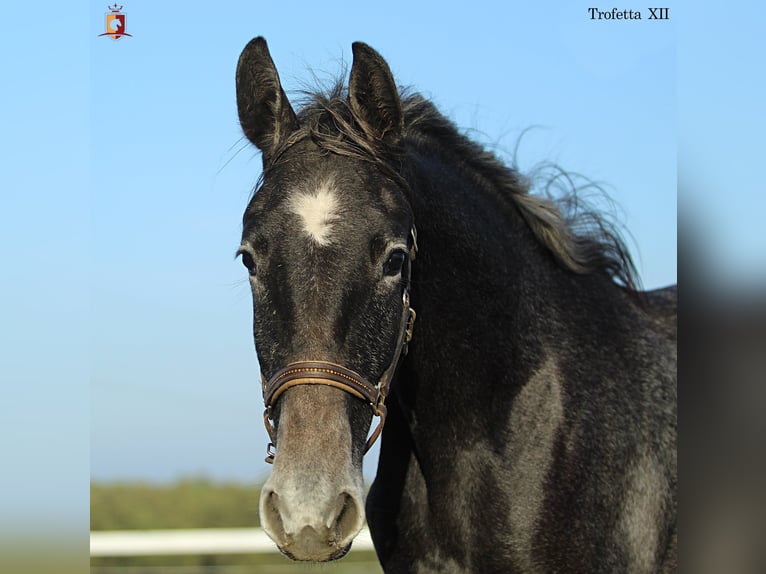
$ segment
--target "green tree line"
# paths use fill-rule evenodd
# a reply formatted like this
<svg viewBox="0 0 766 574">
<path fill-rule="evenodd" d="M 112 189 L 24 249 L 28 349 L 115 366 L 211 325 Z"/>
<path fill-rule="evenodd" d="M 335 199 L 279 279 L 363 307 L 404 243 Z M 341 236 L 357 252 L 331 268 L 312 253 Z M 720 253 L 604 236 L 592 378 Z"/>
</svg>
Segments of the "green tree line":
<svg viewBox="0 0 766 574">
<path fill-rule="evenodd" d="M 156 529 L 238 527 L 259 527 L 258 502 L 261 485 L 232 483 L 218 483 L 202 478 L 190 478 L 167 484 L 156 484 L 139 482 L 93 483 L 90 490 L 91 502 L 91 530 Z"/>
</svg>

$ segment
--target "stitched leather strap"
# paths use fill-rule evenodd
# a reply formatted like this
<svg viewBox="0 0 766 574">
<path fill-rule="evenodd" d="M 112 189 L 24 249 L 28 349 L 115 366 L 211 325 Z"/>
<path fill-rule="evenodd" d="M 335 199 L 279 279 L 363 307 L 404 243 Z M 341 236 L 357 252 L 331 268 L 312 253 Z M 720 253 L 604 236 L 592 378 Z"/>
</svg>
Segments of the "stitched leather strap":
<svg viewBox="0 0 766 574">
<path fill-rule="evenodd" d="M 290 387 L 302 384 L 322 384 L 336 387 L 372 404 L 377 403 L 378 387 L 370 383 L 359 374 L 340 365 L 328 362 L 318 361 L 303 361 L 291 364 L 279 371 L 271 378 L 263 389 L 264 401 L 266 405 L 273 405 L 281 394 Z"/>
</svg>

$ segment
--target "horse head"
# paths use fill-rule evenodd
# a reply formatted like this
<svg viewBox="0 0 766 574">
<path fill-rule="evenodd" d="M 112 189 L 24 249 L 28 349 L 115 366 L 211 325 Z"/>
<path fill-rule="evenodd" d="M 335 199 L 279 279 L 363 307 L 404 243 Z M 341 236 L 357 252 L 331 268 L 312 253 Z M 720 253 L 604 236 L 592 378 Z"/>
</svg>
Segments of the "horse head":
<svg viewBox="0 0 766 574">
<path fill-rule="evenodd" d="M 263 177 L 244 214 L 240 255 L 249 275 L 254 311 L 254 335 L 263 383 L 266 424 L 275 446 L 272 474 L 262 489 L 260 504 L 261 524 L 283 553 L 296 560 L 327 561 L 344 556 L 364 522 L 362 458 L 369 445 L 367 437 L 374 415 L 385 417 L 385 395 L 415 317 L 409 306 L 410 263 L 415 251 L 414 223 L 406 185 L 395 169 L 402 128 L 402 109 L 398 91 L 386 62 L 370 47 L 356 42 L 348 89 L 296 114 L 287 98 L 265 41 L 258 37 L 249 43 L 238 60 L 236 79 L 239 118 L 245 136 L 263 152 Z"/>
</svg>

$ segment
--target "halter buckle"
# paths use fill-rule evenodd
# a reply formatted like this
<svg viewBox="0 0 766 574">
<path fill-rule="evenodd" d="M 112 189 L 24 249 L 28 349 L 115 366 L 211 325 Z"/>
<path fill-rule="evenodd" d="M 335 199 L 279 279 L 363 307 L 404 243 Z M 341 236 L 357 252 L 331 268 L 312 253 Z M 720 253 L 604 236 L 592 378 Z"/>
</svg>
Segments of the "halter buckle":
<svg viewBox="0 0 766 574">
<path fill-rule="evenodd" d="M 408 307 L 407 311 L 409 316 L 408 317 L 404 335 L 402 343 L 402 348 L 401 355 L 405 357 L 408 353 L 409 345 L 413 337 L 413 333 L 415 321 L 417 315 L 415 311 L 412 307 Z"/>
<path fill-rule="evenodd" d="M 410 307 L 409 310 L 409 316 L 406 329 L 405 336 L 405 345 L 409 344 L 412 340 L 415 321 L 417 316 L 416 311 Z"/>
</svg>

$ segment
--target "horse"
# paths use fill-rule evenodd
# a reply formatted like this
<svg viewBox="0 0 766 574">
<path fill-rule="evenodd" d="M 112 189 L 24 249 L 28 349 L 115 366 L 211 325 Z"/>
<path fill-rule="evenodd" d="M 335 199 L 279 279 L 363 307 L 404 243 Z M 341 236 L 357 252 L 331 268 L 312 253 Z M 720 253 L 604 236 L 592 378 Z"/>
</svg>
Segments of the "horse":
<svg viewBox="0 0 766 574">
<path fill-rule="evenodd" d="M 253 329 L 266 409 L 263 417 L 272 442 L 266 449 L 274 470 L 262 488 L 259 507 L 262 526 L 282 553 L 295 560 L 323 562 L 343 557 L 366 519 L 382 569 L 391 572 L 671 572 L 677 570 L 676 287 L 643 292 L 619 228 L 596 209 L 570 213 L 571 197 L 553 198 L 531 192 L 529 180 L 465 135 L 424 96 L 398 87 L 384 58 L 365 43 L 355 42 L 348 84 L 310 92 L 297 113 L 285 93 L 265 40 L 259 36 L 246 45 L 236 67 L 236 105 L 243 134 L 262 154 L 263 170 L 245 211 L 239 253 L 248 273 L 253 299 Z M 383 427 L 378 470 L 365 502 L 361 460 Z"/>
</svg>

